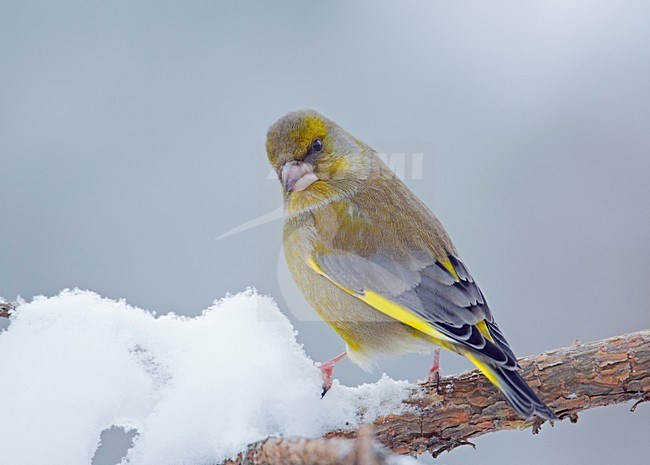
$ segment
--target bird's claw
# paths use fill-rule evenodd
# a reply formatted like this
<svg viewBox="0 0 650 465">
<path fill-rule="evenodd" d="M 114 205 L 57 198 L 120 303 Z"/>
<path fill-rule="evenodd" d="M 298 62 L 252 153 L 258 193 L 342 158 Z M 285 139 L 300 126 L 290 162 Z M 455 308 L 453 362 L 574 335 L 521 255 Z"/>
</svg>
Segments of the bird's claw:
<svg viewBox="0 0 650 465">
<path fill-rule="evenodd" d="M 333 384 L 332 375 L 334 364 L 326 362 L 322 364 L 321 363 L 320 367 L 322 379 L 322 390 L 321 397 L 322 399 L 325 395 L 331 388 Z"/>
<path fill-rule="evenodd" d="M 321 372 L 322 380 L 322 389 L 321 398 L 323 398 L 333 385 L 332 375 L 334 367 L 337 363 L 345 357 L 346 353 L 344 352 L 338 356 L 326 362 L 319 364 L 319 368 Z"/>
<path fill-rule="evenodd" d="M 331 388 L 332 387 L 332 383 L 330 379 L 329 383 L 323 382 L 322 388 L 321 399 L 322 399 Z"/>
</svg>

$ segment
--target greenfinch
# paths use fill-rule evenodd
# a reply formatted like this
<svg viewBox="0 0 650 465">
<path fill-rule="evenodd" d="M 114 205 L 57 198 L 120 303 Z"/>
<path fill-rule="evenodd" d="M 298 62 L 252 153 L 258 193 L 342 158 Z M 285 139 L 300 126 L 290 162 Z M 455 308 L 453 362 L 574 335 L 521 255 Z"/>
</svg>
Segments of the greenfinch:
<svg viewBox="0 0 650 465">
<path fill-rule="evenodd" d="M 484 296 L 439 220 L 380 159 L 374 150 L 331 121 L 311 109 L 288 113 L 272 125 L 268 132 L 266 146 L 269 161 L 281 181 L 284 199 L 285 220 L 283 232 L 284 253 L 291 275 L 301 292 L 316 311 L 346 342 L 346 352 L 322 366 L 324 377 L 324 394 L 331 384 L 332 368 L 346 353 L 353 362 L 365 368 L 371 366 L 377 356 L 398 354 L 410 351 L 420 352 L 441 347 L 465 356 L 499 389 L 517 414 L 526 420 L 534 416 L 549 420 L 557 418 L 520 376 L 517 359 L 494 319 Z"/>
</svg>

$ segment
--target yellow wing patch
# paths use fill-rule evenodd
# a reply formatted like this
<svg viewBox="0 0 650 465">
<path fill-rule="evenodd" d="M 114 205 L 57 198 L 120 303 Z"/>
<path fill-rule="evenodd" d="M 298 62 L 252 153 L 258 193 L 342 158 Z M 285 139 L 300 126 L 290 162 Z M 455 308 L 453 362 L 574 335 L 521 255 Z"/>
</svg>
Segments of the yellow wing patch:
<svg viewBox="0 0 650 465">
<path fill-rule="evenodd" d="M 498 388 L 501 389 L 502 384 L 494 373 L 493 369 L 487 364 L 480 360 L 469 351 L 463 351 L 463 355 L 469 359 L 484 375 L 488 380 Z"/>
<path fill-rule="evenodd" d="M 485 320 L 483 320 L 475 324 L 481 334 L 488 340 L 491 342 L 495 342 L 494 341 L 492 337 L 486 324 Z"/>
<path fill-rule="evenodd" d="M 309 263 L 310 267 L 317 273 L 328 279 L 332 283 L 349 294 L 363 301 L 372 307 L 385 314 L 431 337 L 440 345 L 448 349 L 453 348 L 449 342 L 453 342 L 453 340 L 436 329 L 428 322 L 401 305 L 395 303 L 374 292 L 367 290 L 362 294 L 348 288 L 335 281 L 327 275 L 313 258 L 310 258 Z"/>
<path fill-rule="evenodd" d="M 460 278 L 453 266 L 449 260 L 440 260 L 439 263 L 459 282 Z"/>
</svg>

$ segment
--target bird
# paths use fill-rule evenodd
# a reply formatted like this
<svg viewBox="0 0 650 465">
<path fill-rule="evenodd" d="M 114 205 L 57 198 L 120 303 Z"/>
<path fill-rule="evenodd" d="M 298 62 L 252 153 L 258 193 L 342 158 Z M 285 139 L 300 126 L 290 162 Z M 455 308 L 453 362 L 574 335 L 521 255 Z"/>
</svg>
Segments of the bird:
<svg viewBox="0 0 650 465">
<path fill-rule="evenodd" d="M 268 129 L 266 144 L 267 157 L 281 184 L 284 203 L 283 246 L 286 261 L 295 284 L 320 317 L 328 323 L 345 342 L 345 352 L 321 365 L 324 395 L 331 386 L 333 366 L 346 356 L 363 369 L 371 369 L 381 356 L 396 356 L 408 352 L 436 351 L 436 361 L 429 374 L 439 376 L 438 348 L 448 349 L 467 358 L 501 391 L 512 408 L 523 419 L 555 420 L 556 416 L 521 377 L 517 358 L 496 322 L 484 296 L 441 223 L 428 208 L 389 168 L 372 148 L 314 110 L 305 109 L 287 113 Z"/>
</svg>

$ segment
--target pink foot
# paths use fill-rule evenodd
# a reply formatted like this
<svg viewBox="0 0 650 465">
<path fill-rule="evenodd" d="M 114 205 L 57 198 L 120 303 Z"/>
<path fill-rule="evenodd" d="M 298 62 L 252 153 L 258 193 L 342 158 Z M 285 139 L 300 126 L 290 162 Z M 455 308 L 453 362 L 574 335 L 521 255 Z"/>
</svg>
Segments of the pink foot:
<svg viewBox="0 0 650 465">
<path fill-rule="evenodd" d="M 334 366 L 346 356 L 346 352 L 345 352 L 327 361 L 322 363 L 319 366 L 322 376 L 323 383 L 322 386 L 323 392 L 322 390 L 321 399 L 326 394 L 333 384 L 332 375 L 333 370 Z"/>
<path fill-rule="evenodd" d="M 440 367 L 440 349 L 436 349 L 434 355 L 434 359 L 432 367 L 430 368 L 427 380 L 428 383 L 434 383 L 438 394 L 440 391 L 440 382 L 442 374 Z"/>
</svg>

